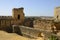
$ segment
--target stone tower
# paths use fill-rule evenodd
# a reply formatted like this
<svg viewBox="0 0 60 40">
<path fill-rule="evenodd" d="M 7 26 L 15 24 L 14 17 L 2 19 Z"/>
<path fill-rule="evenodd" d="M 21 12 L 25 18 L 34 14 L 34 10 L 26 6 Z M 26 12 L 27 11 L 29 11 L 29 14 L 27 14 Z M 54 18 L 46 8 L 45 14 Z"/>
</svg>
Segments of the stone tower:
<svg viewBox="0 0 60 40">
<path fill-rule="evenodd" d="M 56 7 L 54 11 L 54 15 L 55 21 L 60 21 L 60 7 Z"/>
<path fill-rule="evenodd" d="M 13 10 L 13 14 L 12 15 L 13 19 L 15 19 L 18 24 L 22 24 L 24 21 L 24 11 L 23 13 L 24 8 L 20 7 L 22 8 L 14 8 Z"/>
</svg>

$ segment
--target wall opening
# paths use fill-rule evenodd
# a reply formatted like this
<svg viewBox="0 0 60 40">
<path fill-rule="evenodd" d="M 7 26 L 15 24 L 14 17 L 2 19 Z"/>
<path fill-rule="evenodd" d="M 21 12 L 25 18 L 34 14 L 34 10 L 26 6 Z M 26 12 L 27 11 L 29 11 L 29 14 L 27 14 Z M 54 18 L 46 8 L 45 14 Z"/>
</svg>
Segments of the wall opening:
<svg viewBox="0 0 60 40">
<path fill-rule="evenodd" d="M 20 19 L 20 15 L 18 15 L 18 19 Z"/>
<path fill-rule="evenodd" d="M 57 18 L 58 20 L 58 16 L 57 14 Z"/>
</svg>

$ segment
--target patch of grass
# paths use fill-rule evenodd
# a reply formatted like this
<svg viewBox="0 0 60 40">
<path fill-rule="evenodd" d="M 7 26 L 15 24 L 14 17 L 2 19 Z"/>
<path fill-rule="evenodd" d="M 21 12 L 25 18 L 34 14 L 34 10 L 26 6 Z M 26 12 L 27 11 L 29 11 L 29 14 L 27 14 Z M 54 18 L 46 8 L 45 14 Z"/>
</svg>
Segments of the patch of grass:
<svg viewBox="0 0 60 40">
<path fill-rule="evenodd" d="M 49 39 L 50 40 L 57 40 L 57 37 L 52 35 L 51 35 Z"/>
</svg>

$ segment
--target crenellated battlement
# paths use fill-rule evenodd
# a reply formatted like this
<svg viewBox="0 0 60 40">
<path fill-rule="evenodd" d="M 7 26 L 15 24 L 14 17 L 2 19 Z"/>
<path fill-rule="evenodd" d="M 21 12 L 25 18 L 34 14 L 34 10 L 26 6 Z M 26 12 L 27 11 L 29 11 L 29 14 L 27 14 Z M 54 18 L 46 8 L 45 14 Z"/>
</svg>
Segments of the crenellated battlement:
<svg viewBox="0 0 60 40">
<path fill-rule="evenodd" d="M 12 25 L 15 25 L 13 24 L 18 25 L 22 25 L 24 21 L 24 17 L 23 13 L 24 15 L 23 9 L 25 8 L 13 8 L 12 11 L 12 16 L 0 16 L 0 29 L 5 30 L 9 31 L 7 30 L 10 29 Z"/>
<path fill-rule="evenodd" d="M 7 19 L 5 20 L 9 19 L 12 19 L 12 16 L 0 16 L 0 20 L 3 19 Z"/>
</svg>

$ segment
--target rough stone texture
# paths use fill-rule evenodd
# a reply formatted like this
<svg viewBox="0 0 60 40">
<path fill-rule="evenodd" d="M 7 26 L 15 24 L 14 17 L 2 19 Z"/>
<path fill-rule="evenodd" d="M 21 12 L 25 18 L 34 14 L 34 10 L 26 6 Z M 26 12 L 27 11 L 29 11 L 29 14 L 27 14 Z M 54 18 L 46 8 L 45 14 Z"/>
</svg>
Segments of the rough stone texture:
<svg viewBox="0 0 60 40">
<path fill-rule="evenodd" d="M 8 29 L 13 25 L 22 25 L 24 21 L 24 11 L 23 13 L 24 8 L 15 8 L 11 11 L 13 12 L 12 15 L 13 16 L 0 16 L 0 29 Z M 18 17 L 18 15 L 19 15 L 19 16 Z"/>
<path fill-rule="evenodd" d="M 25 18 L 23 25 L 26 26 L 34 28 L 33 27 L 33 19 L 31 18 Z"/>
<path fill-rule="evenodd" d="M 56 22 L 54 22 L 57 19 L 57 20 L 60 20 L 59 14 L 58 14 L 56 12 L 55 17 L 56 19 L 52 20 L 51 18 L 49 19 L 49 17 L 42 17 L 42 19 L 40 17 L 37 17 L 38 19 L 35 19 L 32 17 L 26 19 L 26 18 L 24 18 L 23 8 L 15 8 L 13 9 L 13 13 L 12 13 L 13 15 L 12 16 L 0 16 L 0 28 L 1 30 L 4 30 L 9 32 L 12 32 L 12 25 L 24 25 L 25 26 L 31 27 L 34 28 L 33 30 L 29 30 L 28 28 L 27 29 L 25 27 L 21 28 L 21 31 L 20 30 L 19 27 L 15 27 L 14 29 L 16 30 L 14 30 L 15 31 L 15 33 L 17 33 L 20 34 L 21 32 L 24 33 L 25 36 L 28 35 L 35 37 L 35 36 L 40 36 L 42 34 L 37 31 L 33 31 L 34 29 L 42 29 L 51 32 L 55 30 L 56 31 L 56 28 L 57 30 L 60 30 L 60 22 L 59 21 L 57 23 Z M 25 34 L 27 34 L 25 35 Z M 60 8 L 59 8 L 60 9 Z M 35 18 L 36 18 L 36 17 Z"/>
<path fill-rule="evenodd" d="M 60 7 L 56 7 L 54 11 L 54 15 L 55 21 L 60 21 Z"/>
<path fill-rule="evenodd" d="M 23 34 L 23 36 L 31 38 L 43 37 L 46 35 L 41 33 L 44 31 L 40 31 L 37 29 L 32 28 L 23 26 L 19 26 L 22 34 Z"/>
<path fill-rule="evenodd" d="M 54 22 L 55 27 L 56 25 L 57 30 L 60 30 L 60 22 Z"/>
<path fill-rule="evenodd" d="M 48 39 L 51 35 L 56 36 L 57 36 L 58 40 L 60 37 L 60 36 L 57 35 L 50 32 L 44 31 L 46 30 L 41 30 L 33 28 L 23 26 L 19 26 L 21 31 L 23 35 L 23 36 L 27 37 L 32 38 L 44 37 L 44 39 Z"/>
<path fill-rule="evenodd" d="M 24 8 L 14 8 L 13 11 L 13 15 L 12 16 L 14 20 L 15 18 L 18 24 L 22 24 L 24 21 L 24 11 L 23 13 Z"/>
<path fill-rule="evenodd" d="M 21 31 L 20 27 L 16 26 L 11 27 L 13 28 L 12 31 L 14 33 L 16 33 L 22 36 L 23 36 Z"/>
<path fill-rule="evenodd" d="M 34 20 L 34 28 L 38 29 L 42 29 L 48 31 L 52 32 L 50 31 L 52 31 L 52 27 L 54 27 L 54 25 L 52 21 L 53 20 L 51 20 L 39 19 L 40 20 L 36 19 L 38 20 Z"/>
<path fill-rule="evenodd" d="M 38 37 L 39 34 L 40 36 L 40 32 L 35 30 L 28 27 L 23 26 L 25 27 L 17 26 L 13 26 L 13 32 L 18 33 L 20 33 L 21 36 L 21 34 L 26 37 L 27 35 L 27 37 L 31 37 L 33 38 L 36 37 L 34 38 Z"/>
</svg>

